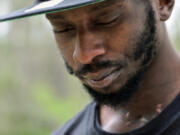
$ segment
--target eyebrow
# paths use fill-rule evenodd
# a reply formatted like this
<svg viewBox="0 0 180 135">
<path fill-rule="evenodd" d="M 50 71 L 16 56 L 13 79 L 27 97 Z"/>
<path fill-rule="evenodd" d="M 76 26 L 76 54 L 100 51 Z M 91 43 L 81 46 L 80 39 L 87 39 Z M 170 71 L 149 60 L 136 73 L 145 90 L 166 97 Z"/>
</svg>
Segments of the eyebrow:
<svg viewBox="0 0 180 135">
<path fill-rule="evenodd" d="M 96 5 L 90 9 L 89 8 L 89 12 L 95 12 L 99 10 L 100 10 L 111 7 L 112 6 L 116 3 L 119 2 L 120 3 L 124 1 L 125 0 L 105 0 L 105 1 L 100 3 Z"/>
<path fill-rule="evenodd" d="M 102 9 L 108 8 L 114 5 L 115 3 L 119 2 L 120 3 L 124 1 L 125 0 L 105 0 L 104 2 L 98 3 L 97 5 L 93 5 L 95 6 L 91 8 L 90 7 L 89 12 L 97 12 L 99 10 L 104 10 Z M 57 14 L 58 15 L 54 14 L 56 15 L 50 14 L 46 14 L 46 18 L 49 20 L 58 20 L 56 19 L 61 20 L 66 20 L 66 19 L 63 15 Z"/>
<path fill-rule="evenodd" d="M 46 14 L 46 18 L 49 20 L 57 20 L 55 19 L 61 20 L 65 20 L 65 17 L 61 15 L 57 14 L 58 15 Z"/>
</svg>

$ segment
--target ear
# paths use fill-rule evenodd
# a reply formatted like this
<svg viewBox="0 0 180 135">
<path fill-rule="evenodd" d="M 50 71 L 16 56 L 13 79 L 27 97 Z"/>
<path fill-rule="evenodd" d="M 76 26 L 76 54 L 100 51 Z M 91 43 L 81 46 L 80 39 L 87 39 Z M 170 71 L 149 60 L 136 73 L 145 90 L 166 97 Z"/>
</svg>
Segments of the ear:
<svg viewBox="0 0 180 135">
<path fill-rule="evenodd" d="M 168 20 L 171 15 L 172 11 L 174 6 L 175 0 L 159 0 L 159 11 L 160 19 L 161 21 L 165 21 Z"/>
</svg>

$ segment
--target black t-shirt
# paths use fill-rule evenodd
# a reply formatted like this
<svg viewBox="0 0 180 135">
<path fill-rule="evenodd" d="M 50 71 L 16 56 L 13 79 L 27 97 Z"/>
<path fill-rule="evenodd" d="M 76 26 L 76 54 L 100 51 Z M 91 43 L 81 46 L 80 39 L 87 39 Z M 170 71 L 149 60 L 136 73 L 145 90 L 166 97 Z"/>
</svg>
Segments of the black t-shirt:
<svg viewBox="0 0 180 135">
<path fill-rule="evenodd" d="M 159 115 L 144 126 L 135 130 L 125 133 L 116 134 L 110 133 L 107 132 L 102 129 L 99 123 L 98 116 L 98 106 L 95 102 L 91 102 L 88 106 L 87 105 L 83 111 L 82 111 L 72 119 L 69 121 L 63 126 L 51 135 L 180 135 L 180 94 L 179 94 L 170 105 L 163 110 Z"/>
</svg>

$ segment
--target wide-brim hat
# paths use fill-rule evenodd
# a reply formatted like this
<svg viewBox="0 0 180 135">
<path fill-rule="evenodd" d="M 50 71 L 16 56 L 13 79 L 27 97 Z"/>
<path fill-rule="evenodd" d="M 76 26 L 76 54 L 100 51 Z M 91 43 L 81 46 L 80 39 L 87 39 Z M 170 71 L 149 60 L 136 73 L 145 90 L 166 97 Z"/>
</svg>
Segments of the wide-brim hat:
<svg viewBox="0 0 180 135">
<path fill-rule="evenodd" d="M 7 21 L 7 20 L 11 20 L 20 18 L 27 17 L 35 15 L 49 13 L 53 12 L 62 11 L 68 10 L 85 6 L 92 4 L 96 4 L 94 3 L 105 1 L 103 0 L 35 0 L 35 2 L 30 6 L 13 12 L 3 16 L 0 16 L 0 22 Z"/>
</svg>

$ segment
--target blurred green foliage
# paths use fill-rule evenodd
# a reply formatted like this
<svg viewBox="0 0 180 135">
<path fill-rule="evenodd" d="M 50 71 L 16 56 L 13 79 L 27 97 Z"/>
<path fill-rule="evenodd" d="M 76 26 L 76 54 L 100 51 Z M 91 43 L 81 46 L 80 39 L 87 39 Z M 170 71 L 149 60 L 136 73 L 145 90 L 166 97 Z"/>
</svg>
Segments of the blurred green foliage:
<svg viewBox="0 0 180 135">
<path fill-rule="evenodd" d="M 49 135 L 53 130 L 57 128 L 81 110 L 89 101 L 89 97 L 84 93 L 78 80 L 67 74 L 63 61 L 60 56 L 59 51 L 56 46 L 49 28 L 46 28 L 48 24 L 44 23 L 44 18 L 40 17 L 34 17 L 33 19 L 19 20 L 13 22 L 9 24 L 9 32 L 4 37 L 0 37 L 0 108 L 0 135 Z M 35 28 L 30 29 L 31 25 Z"/>
<path fill-rule="evenodd" d="M 63 61 L 58 57 L 54 58 L 53 51 L 48 53 L 46 52 L 48 48 L 44 48 L 44 54 L 42 52 L 42 46 L 32 50 L 31 46 L 24 50 L 26 52 L 19 52 L 19 47 L 15 50 L 13 44 L 5 44 L 0 41 L 0 59 L 1 63 L 0 78 L 0 134 L 5 135 L 48 135 L 55 129 L 65 122 L 78 112 L 90 99 L 84 94 L 79 91 L 82 89 L 77 80 L 67 75 L 65 69 L 60 69 L 63 67 L 61 63 L 51 62 L 55 59 L 58 61 Z M 38 58 L 31 61 L 30 60 L 31 55 L 34 55 Z M 19 53 L 22 53 L 23 58 L 18 57 Z M 39 53 L 41 50 L 41 55 L 43 54 L 41 57 Z M 31 50 L 32 52 L 26 53 Z M 54 77 L 56 80 L 53 81 Z M 81 98 L 86 97 L 88 98 Z"/>
</svg>

